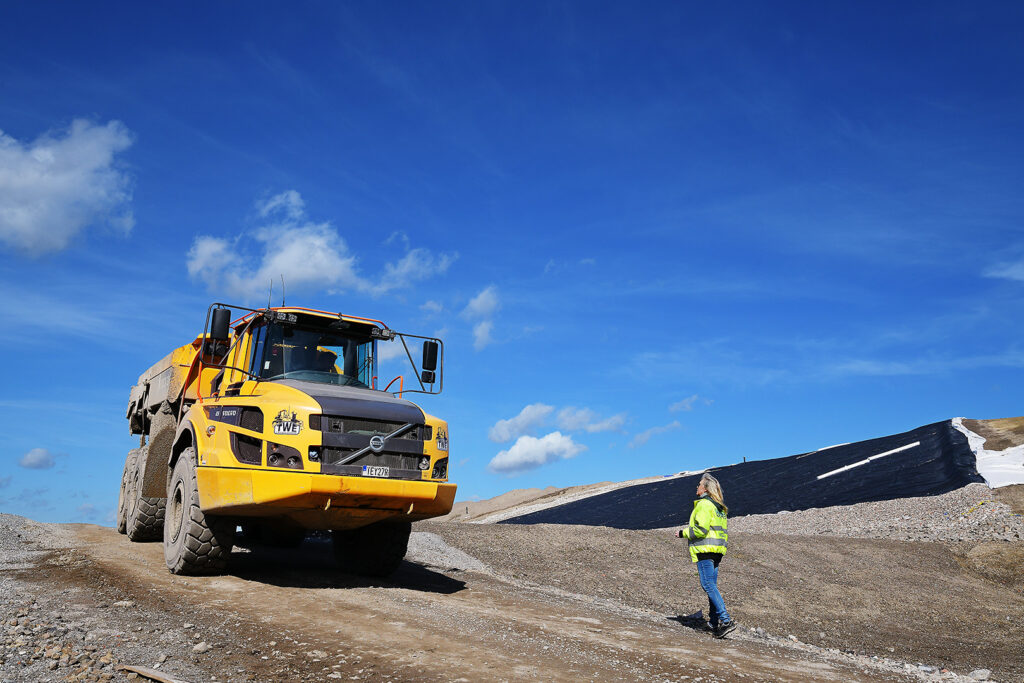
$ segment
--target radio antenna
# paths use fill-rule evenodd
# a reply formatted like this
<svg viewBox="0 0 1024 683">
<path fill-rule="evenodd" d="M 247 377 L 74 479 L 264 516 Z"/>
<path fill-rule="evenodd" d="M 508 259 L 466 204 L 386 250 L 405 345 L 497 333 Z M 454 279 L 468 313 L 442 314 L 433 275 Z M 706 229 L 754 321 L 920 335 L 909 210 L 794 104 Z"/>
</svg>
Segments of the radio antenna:
<svg viewBox="0 0 1024 683">
<path fill-rule="evenodd" d="M 272 278 L 270 281 L 270 290 L 268 294 L 268 301 L 267 308 L 268 310 L 272 307 L 271 306 L 273 283 Z"/>
<path fill-rule="evenodd" d="M 285 305 L 285 286 L 283 274 L 280 275 L 281 278 L 282 286 L 282 307 L 286 306 Z"/>
</svg>

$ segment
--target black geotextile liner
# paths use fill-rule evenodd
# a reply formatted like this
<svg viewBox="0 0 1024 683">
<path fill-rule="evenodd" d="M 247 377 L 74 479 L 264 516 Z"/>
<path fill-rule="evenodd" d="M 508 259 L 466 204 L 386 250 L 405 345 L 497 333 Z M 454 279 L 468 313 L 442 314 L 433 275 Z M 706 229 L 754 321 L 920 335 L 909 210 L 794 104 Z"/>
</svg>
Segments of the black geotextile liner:
<svg viewBox="0 0 1024 683">
<path fill-rule="evenodd" d="M 721 482 L 730 517 L 752 514 L 764 514 L 909 497 L 939 495 L 984 479 L 977 472 L 976 461 L 965 436 L 945 420 L 904 433 L 788 457 L 748 462 L 708 470 Z M 627 487 L 506 520 L 502 523 L 526 524 L 547 523 L 591 525 L 636 530 L 686 525 L 691 511 L 700 474 Z M 916 442 L 921 445 L 884 456 L 822 479 L 818 476 Z"/>
</svg>

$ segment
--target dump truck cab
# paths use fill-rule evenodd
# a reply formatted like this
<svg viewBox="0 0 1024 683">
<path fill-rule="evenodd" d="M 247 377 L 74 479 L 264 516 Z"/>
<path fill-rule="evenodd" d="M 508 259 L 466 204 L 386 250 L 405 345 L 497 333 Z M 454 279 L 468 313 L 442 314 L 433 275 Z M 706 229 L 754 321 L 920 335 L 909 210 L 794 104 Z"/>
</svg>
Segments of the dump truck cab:
<svg viewBox="0 0 1024 683">
<path fill-rule="evenodd" d="M 411 393 L 439 393 L 443 385 L 443 344 L 439 339 L 396 333 L 378 320 L 295 307 L 248 309 L 215 304 L 209 309 L 203 333 L 142 375 L 130 398 L 129 419 L 133 433 L 141 434 L 144 443 L 126 463 L 122 484 L 126 531 L 133 536 L 128 509 L 131 501 L 158 506 L 157 474 L 163 474 L 163 535 L 168 568 L 181 574 L 223 569 L 237 527 L 260 541 L 294 543 L 311 530 L 330 530 L 343 567 L 362 573 L 379 575 L 392 571 L 404 555 L 411 522 L 449 513 L 457 486 L 448 482 L 448 425 L 404 397 Z M 401 344 L 414 372 L 409 390 L 399 378 L 394 394 L 378 388 L 379 345 Z M 197 510 L 204 521 L 202 529 L 190 529 Z M 209 544 L 221 546 L 210 558 Z M 421 355 L 417 363 L 410 345 Z M 242 314 L 231 321 L 232 310 Z"/>
</svg>

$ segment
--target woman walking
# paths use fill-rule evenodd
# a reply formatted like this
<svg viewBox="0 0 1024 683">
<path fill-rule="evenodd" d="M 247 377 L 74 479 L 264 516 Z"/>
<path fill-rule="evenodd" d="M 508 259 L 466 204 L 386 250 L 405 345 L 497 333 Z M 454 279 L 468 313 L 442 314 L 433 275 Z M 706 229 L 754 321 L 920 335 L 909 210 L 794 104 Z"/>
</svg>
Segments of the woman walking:
<svg viewBox="0 0 1024 683">
<path fill-rule="evenodd" d="M 687 527 L 676 532 L 677 537 L 687 539 L 692 562 L 696 563 L 701 586 L 708 596 L 709 606 L 709 624 L 716 638 L 722 638 L 735 629 L 736 624 L 729 615 L 717 585 L 718 566 L 727 549 L 727 512 L 720 484 L 712 475 L 705 473 L 700 480 L 696 492 L 697 497 Z"/>
</svg>

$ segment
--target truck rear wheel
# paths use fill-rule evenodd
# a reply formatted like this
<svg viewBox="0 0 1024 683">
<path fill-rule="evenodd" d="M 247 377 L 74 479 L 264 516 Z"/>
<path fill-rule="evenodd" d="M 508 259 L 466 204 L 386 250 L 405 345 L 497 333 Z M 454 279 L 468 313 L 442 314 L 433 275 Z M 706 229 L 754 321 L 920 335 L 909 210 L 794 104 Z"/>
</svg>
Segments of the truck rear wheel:
<svg viewBox="0 0 1024 683">
<path fill-rule="evenodd" d="M 127 527 L 127 514 L 128 500 L 130 495 L 129 488 L 133 476 L 134 462 L 136 455 L 136 450 L 132 450 L 127 454 L 124 467 L 119 491 L 117 509 L 117 532 L 125 535 Z"/>
<path fill-rule="evenodd" d="M 181 453 L 175 465 L 168 485 L 167 518 L 163 532 L 165 561 L 171 573 L 192 575 L 220 573 L 225 569 L 234 541 L 235 524 L 232 519 L 205 514 L 200 510 L 194 449 L 190 446 Z"/>
<path fill-rule="evenodd" d="M 126 496 L 126 532 L 130 539 L 135 542 L 157 540 L 161 537 L 166 503 L 164 498 L 142 496 L 144 472 L 148 455 L 148 446 L 132 450 L 135 455 L 130 472 L 128 486 L 125 490 Z"/>
<path fill-rule="evenodd" d="M 382 577 L 392 574 L 400 565 L 407 551 L 409 537 L 411 532 L 411 522 L 379 522 L 357 529 L 331 532 L 336 559 L 344 572 L 365 576 Z"/>
</svg>

